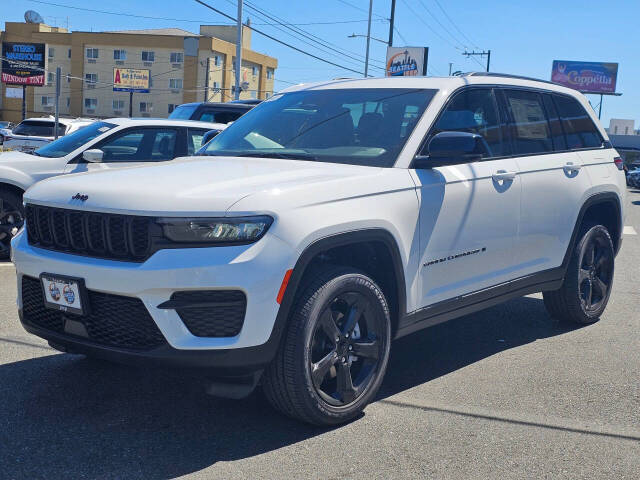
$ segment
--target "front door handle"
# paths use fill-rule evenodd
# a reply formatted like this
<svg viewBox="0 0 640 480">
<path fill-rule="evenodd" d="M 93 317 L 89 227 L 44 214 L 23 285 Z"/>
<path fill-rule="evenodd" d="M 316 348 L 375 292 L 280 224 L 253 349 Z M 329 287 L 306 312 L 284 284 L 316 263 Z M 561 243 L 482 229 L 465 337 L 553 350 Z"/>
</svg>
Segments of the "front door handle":
<svg viewBox="0 0 640 480">
<path fill-rule="evenodd" d="M 515 179 L 516 175 L 517 172 L 503 170 L 499 170 L 493 174 L 492 177 L 494 181 L 503 181 L 508 180 L 510 181 Z"/>
<path fill-rule="evenodd" d="M 575 164 L 572 162 L 567 162 L 563 167 L 564 171 L 567 173 L 571 173 L 575 171 L 579 171 L 582 167 L 583 166 L 579 164 Z"/>
</svg>

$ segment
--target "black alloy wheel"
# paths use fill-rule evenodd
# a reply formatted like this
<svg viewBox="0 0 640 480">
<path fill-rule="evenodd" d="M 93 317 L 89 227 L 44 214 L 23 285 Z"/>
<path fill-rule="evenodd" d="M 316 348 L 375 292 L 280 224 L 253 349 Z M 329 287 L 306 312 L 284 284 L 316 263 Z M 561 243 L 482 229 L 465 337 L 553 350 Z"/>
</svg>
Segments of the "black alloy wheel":
<svg viewBox="0 0 640 480">
<path fill-rule="evenodd" d="M 383 356 L 384 343 L 380 340 L 385 328 L 384 319 L 371 304 L 368 298 L 357 292 L 343 292 L 334 298 L 321 314 L 311 340 L 309 364 L 314 387 L 318 395 L 327 403 L 334 406 L 343 406 L 354 402 L 366 391 L 375 377 L 379 364 L 379 359 Z"/>
<path fill-rule="evenodd" d="M 10 244 L 11 240 L 18 232 L 24 223 L 24 213 L 20 201 L 16 195 L 6 192 L 0 192 L 0 258 L 4 259 L 9 257 L 10 251 Z"/>
<path fill-rule="evenodd" d="M 607 238 L 602 235 L 592 235 L 584 245 L 581 253 L 580 266 L 578 274 L 578 281 L 582 308 L 587 312 L 597 311 L 608 298 L 613 276 L 613 263 L 614 265 L 613 253 L 608 243 Z"/>
</svg>

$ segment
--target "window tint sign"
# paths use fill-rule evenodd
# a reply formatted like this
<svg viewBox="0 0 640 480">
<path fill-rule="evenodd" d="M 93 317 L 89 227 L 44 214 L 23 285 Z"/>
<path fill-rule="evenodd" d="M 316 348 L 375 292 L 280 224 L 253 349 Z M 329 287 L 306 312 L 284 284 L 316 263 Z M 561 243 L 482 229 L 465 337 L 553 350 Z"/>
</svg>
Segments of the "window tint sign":
<svg viewBox="0 0 640 480">
<path fill-rule="evenodd" d="M 45 79 L 46 57 L 45 52 L 46 48 L 44 43 L 24 43 L 2 42 L 2 82 L 8 84 L 42 86 L 45 84 Z"/>
<path fill-rule="evenodd" d="M 595 93 L 600 94 L 615 93 L 618 67 L 618 63 L 564 61 L 553 60 L 551 80 L 556 83 L 572 88 L 584 93 Z"/>
<path fill-rule="evenodd" d="M 427 72 L 428 47 L 387 47 L 387 54 L 385 76 L 425 76 Z"/>
</svg>

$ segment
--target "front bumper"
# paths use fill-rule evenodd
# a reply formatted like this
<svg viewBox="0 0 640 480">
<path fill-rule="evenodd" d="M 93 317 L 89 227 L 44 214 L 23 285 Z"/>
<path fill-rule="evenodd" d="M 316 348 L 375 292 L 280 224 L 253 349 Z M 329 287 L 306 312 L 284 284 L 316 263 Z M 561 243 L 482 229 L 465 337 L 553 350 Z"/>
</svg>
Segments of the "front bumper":
<svg viewBox="0 0 640 480">
<path fill-rule="evenodd" d="M 269 362 L 275 352 L 279 339 L 272 335 L 279 308 L 276 298 L 284 274 L 295 262 L 294 250 L 277 237 L 268 234 L 256 244 L 240 246 L 161 250 L 141 264 L 99 259 L 50 251 L 30 246 L 24 231 L 15 237 L 12 243 L 12 260 L 16 266 L 18 281 L 18 310 L 23 311 L 21 285 L 23 276 L 37 278 L 44 272 L 82 278 L 90 291 L 140 299 L 167 343 L 151 350 L 139 351 L 95 344 L 84 338 L 48 330 L 22 321 L 26 330 L 45 339 L 66 350 L 128 363 L 147 363 L 185 367 L 205 367 L 232 374 L 232 369 L 241 372 L 258 370 Z M 246 312 L 241 332 L 233 337 L 197 337 L 190 332 L 175 310 L 157 307 L 168 300 L 175 291 L 211 290 L 236 289 L 244 292 L 247 299 Z"/>
</svg>

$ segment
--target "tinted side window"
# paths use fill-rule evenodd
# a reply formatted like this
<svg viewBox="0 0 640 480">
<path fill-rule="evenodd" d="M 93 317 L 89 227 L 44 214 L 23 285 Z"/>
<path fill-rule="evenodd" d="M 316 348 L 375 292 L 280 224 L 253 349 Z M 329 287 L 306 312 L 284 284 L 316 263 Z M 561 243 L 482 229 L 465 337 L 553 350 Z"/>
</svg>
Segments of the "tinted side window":
<svg viewBox="0 0 640 480">
<path fill-rule="evenodd" d="M 581 148 L 596 148 L 601 146 L 603 141 L 596 127 L 590 117 L 579 102 L 571 97 L 560 95 L 554 95 L 554 100 L 566 134 L 567 140 L 568 148 L 572 149 Z"/>
<path fill-rule="evenodd" d="M 545 109 L 549 120 L 554 148 L 557 151 L 567 150 L 567 145 L 563 129 L 555 106 L 550 94 L 544 94 L 543 96 Z"/>
<path fill-rule="evenodd" d="M 488 148 L 488 152 L 483 152 L 484 158 L 501 156 L 505 154 L 503 145 L 500 125 L 493 94 L 491 89 L 468 89 L 456 95 L 441 114 L 431 132 L 430 137 L 444 131 L 460 131 L 478 134 L 484 138 Z"/>
<path fill-rule="evenodd" d="M 104 153 L 103 162 L 133 162 L 169 160 L 175 158 L 175 147 L 177 131 L 173 129 L 132 129 L 114 138 L 109 139 L 99 147 Z"/>
<path fill-rule="evenodd" d="M 505 90 L 506 104 L 513 121 L 512 138 L 515 154 L 522 155 L 549 152 L 553 150 L 553 145 L 549 126 L 544 109 L 542 97 L 539 93 L 522 90 Z"/>
<path fill-rule="evenodd" d="M 211 111 L 203 110 L 200 116 L 197 120 L 205 122 L 221 123 L 226 124 L 226 123 L 234 121 L 245 113 L 245 111 Z"/>
<path fill-rule="evenodd" d="M 201 129 L 197 129 L 189 128 L 187 134 L 187 147 L 188 155 L 192 155 L 201 148 L 204 135 L 208 130 Z"/>
</svg>

